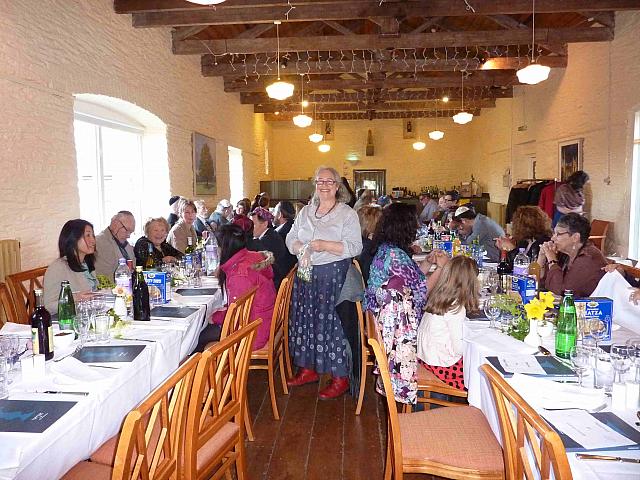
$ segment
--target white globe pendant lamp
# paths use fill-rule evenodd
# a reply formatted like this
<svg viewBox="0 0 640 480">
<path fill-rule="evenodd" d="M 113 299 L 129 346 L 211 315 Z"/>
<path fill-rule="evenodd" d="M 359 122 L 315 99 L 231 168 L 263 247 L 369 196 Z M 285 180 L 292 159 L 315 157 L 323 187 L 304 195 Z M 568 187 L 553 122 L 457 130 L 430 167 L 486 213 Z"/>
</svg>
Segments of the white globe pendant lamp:
<svg viewBox="0 0 640 480">
<path fill-rule="evenodd" d="M 436 141 L 442 139 L 444 136 L 444 132 L 440 131 L 437 127 L 438 113 L 438 100 L 436 100 L 435 124 L 435 129 L 432 131 L 428 133 L 429 138 Z"/>
<path fill-rule="evenodd" d="M 304 79 L 302 74 L 301 76 L 301 114 L 297 115 L 293 118 L 293 123 L 297 126 L 301 128 L 305 128 L 311 125 L 313 120 L 309 116 L 304 113 Z"/>
<path fill-rule="evenodd" d="M 539 64 L 535 62 L 534 54 L 535 50 L 535 0 L 533 0 L 532 17 L 532 46 L 531 63 L 525 67 L 518 70 L 516 74 L 520 83 L 534 85 L 539 83 L 548 79 L 550 72 L 550 67 Z"/>
<path fill-rule="evenodd" d="M 473 114 L 469 113 L 464 110 L 464 72 L 463 70 L 462 75 L 461 110 L 463 110 L 452 117 L 454 122 L 462 125 L 470 122 L 473 118 Z"/>
<path fill-rule="evenodd" d="M 317 132 L 316 132 L 308 136 L 310 141 L 314 143 L 318 143 L 322 141 L 324 137 L 323 136 L 323 135 Z"/>
<path fill-rule="evenodd" d="M 273 22 L 276 26 L 277 40 L 277 54 L 276 58 L 277 64 L 277 81 L 267 86 L 266 91 L 270 98 L 278 100 L 284 100 L 292 96 L 294 91 L 294 85 L 288 82 L 282 81 L 280 79 L 280 55 L 279 32 L 279 26 L 282 22 L 278 20 Z"/>
<path fill-rule="evenodd" d="M 318 145 L 318 150 L 322 153 L 326 153 L 330 151 L 331 149 L 330 145 L 325 143 Z"/>
<path fill-rule="evenodd" d="M 412 144 L 414 150 L 419 151 L 424 150 L 426 147 L 426 143 L 420 140 L 418 140 Z"/>
</svg>

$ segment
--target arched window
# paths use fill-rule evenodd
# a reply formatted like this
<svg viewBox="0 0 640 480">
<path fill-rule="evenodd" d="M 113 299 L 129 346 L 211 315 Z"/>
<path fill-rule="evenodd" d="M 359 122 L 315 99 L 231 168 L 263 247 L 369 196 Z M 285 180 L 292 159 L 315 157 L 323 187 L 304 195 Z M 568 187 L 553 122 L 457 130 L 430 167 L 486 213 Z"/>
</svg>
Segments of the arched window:
<svg viewBox="0 0 640 480">
<path fill-rule="evenodd" d="M 141 236 L 143 223 L 149 217 L 167 215 L 169 192 L 169 178 L 166 139 L 166 126 L 158 117 L 139 107 L 123 100 L 99 95 L 81 94 L 76 96 L 74 106 L 74 128 L 78 174 L 78 183 L 81 217 L 93 223 L 97 233 L 109 225 L 110 218 L 119 210 L 130 210 L 136 218 L 136 237 Z"/>
</svg>

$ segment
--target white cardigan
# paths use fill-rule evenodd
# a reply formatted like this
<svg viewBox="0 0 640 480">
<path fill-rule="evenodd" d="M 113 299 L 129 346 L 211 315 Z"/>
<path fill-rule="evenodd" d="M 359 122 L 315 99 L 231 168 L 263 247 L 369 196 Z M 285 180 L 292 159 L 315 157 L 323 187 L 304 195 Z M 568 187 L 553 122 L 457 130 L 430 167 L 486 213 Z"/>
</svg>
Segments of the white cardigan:
<svg viewBox="0 0 640 480">
<path fill-rule="evenodd" d="M 417 356 L 425 363 L 432 366 L 437 366 L 448 367 L 454 364 L 462 357 L 463 351 L 463 322 L 466 318 L 466 309 L 462 307 L 455 314 L 452 310 L 443 315 L 437 315 L 429 313 L 425 313 L 418 328 L 417 349 Z"/>
</svg>

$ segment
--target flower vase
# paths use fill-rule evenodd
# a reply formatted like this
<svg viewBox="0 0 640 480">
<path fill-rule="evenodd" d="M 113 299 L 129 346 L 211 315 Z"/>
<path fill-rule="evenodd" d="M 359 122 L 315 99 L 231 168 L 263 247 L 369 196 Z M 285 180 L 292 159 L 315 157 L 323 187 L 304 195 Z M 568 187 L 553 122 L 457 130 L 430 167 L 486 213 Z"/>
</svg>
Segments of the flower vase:
<svg viewBox="0 0 640 480">
<path fill-rule="evenodd" d="M 119 316 L 120 318 L 124 320 L 126 318 L 127 314 L 127 308 L 125 300 L 125 298 L 121 296 L 116 296 L 114 306 L 114 310 L 115 314 Z"/>
<path fill-rule="evenodd" d="M 537 332 L 537 320 L 533 319 L 529 319 L 529 332 L 523 341 L 526 344 L 538 348 L 541 343 L 540 337 Z"/>
</svg>

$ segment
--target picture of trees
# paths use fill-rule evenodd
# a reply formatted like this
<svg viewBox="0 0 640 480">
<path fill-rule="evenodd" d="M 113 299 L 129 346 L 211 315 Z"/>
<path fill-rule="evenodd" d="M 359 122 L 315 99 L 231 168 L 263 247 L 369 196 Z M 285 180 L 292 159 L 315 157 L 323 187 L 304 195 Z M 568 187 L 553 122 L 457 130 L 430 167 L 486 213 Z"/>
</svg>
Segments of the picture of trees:
<svg viewBox="0 0 640 480">
<path fill-rule="evenodd" d="M 193 163 L 195 183 L 194 190 L 195 195 L 214 195 L 217 193 L 216 172 L 216 140 L 201 134 L 194 132 L 192 137 L 193 151 Z"/>
</svg>

